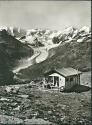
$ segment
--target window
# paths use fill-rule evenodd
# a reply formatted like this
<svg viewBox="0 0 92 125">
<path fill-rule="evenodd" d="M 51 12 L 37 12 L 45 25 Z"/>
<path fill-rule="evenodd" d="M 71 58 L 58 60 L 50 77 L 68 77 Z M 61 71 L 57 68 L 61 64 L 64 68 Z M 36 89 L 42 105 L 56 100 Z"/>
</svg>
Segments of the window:
<svg viewBox="0 0 92 125">
<path fill-rule="evenodd" d="M 54 86 L 59 86 L 59 77 L 55 76 L 54 77 Z"/>
</svg>

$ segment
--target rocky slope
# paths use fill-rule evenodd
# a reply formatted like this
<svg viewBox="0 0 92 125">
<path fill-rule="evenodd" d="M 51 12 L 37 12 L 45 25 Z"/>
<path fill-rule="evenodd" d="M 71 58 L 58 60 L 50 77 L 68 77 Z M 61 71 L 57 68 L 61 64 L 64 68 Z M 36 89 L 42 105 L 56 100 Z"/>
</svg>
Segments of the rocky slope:
<svg viewBox="0 0 92 125">
<path fill-rule="evenodd" d="M 40 83 L 31 82 L 28 84 L 18 85 L 14 85 L 4 86 L 0 87 L 0 124 L 4 124 L 11 125 L 9 124 L 15 125 L 13 124 L 22 125 L 66 125 L 90 125 L 91 123 L 91 92 L 90 90 L 85 92 L 78 93 L 74 92 L 68 93 L 60 92 L 53 90 L 46 90 L 42 88 Z M 88 84 L 89 80 L 91 85 L 91 75 L 90 71 L 88 74 L 87 71 L 85 75 L 84 73 L 81 77 L 81 82 L 83 85 L 87 85 L 84 83 L 84 79 L 87 78 L 86 81 Z"/>
<path fill-rule="evenodd" d="M 7 31 L 6 30 L 2 30 L 1 32 L 0 30 L 0 84 L 8 84 L 7 82 L 11 83 L 10 82 L 12 81 L 13 75 L 12 71 L 13 67 L 15 67 L 17 64 L 19 59 L 20 60 L 21 58 L 25 58 L 31 56 L 33 54 L 33 50 L 29 47 L 28 46 L 23 44 L 18 40 L 13 37 L 14 36 L 9 35 Z"/>
</svg>

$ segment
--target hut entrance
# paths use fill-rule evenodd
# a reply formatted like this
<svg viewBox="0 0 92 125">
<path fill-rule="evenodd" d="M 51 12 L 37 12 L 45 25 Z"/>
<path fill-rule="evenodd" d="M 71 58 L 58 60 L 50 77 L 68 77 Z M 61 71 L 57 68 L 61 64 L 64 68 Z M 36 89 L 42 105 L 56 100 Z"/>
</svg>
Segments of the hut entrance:
<svg viewBox="0 0 92 125">
<path fill-rule="evenodd" d="M 55 76 L 54 77 L 54 86 L 60 87 L 59 86 L 59 77 Z"/>
</svg>

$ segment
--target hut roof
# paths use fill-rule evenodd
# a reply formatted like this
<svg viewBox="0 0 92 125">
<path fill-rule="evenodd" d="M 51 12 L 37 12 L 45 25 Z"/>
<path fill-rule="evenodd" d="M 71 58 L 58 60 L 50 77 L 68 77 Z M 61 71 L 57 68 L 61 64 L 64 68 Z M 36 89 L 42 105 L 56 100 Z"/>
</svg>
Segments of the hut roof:
<svg viewBox="0 0 92 125">
<path fill-rule="evenodd" d="M 49 71 L 44 74 L 47 75 L 51 74 L 55 72 L 60 74 L 61 75 L 65 77 L 71 76 L 83 73 L 73 68 L 69 67 L 68 68 L 54 69 Z"/>
</svg>

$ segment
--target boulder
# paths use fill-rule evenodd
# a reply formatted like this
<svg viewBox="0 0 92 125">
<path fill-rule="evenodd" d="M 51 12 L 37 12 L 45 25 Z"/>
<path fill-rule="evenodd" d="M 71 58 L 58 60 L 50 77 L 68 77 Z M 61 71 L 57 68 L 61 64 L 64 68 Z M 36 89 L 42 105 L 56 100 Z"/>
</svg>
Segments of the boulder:
<svg viewBox="0 0 92 125">
<path fill-rule="evenodd" d="M 1 115 L 0 116 L 0 124 L 5 124 L 7 125 L 10 124 L 8 125 L 12 124 L 10 125 L 18 124 L 16 125 L 20 124 L 19 125 L 22 124 L 23 124 L 23 120 L 18 118 L 12 117 L 14 116 Z"/>
<path fill-rule="evenodd" d="M 31 119 L 26 119 L 24 122 L 25 125 L 53 125 L 51 122 L 47 121 L 43 120 L 45 119 L 38 118 L 38 119 L 33 118 Z"/>
</svg>

